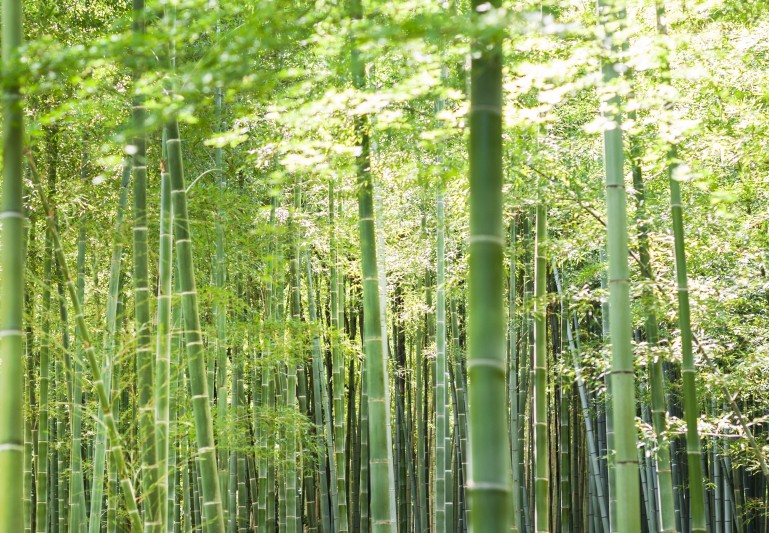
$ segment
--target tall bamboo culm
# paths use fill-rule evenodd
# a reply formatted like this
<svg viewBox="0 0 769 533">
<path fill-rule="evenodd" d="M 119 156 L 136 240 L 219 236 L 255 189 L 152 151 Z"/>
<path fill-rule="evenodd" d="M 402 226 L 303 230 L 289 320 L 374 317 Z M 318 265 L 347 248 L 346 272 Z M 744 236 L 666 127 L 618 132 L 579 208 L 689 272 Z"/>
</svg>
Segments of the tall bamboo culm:
<svg viewBox="0 0 769 533">
<path fill-rule="evenodd" d="M 12 72 L 23 37 L 21 0 L 2 0 L 2 55 L 3 75 L 3 146 L 2 158 L 3 192 L 0 216 L 2 247 L 0 297 L 0 389 L 0 496 L 0 531 L 24 531 L 23 495 L 24 445 L 24 336 L 23 332 L 24 280 L 24 211 L 22 198 L 23 188 L 23 111 L 19 83 Z"/>
<path fill-rule="evenodd" d="M 224 533 L 224 517 L 217 468 L 216 452 L 205 364 L 204 352 L 193 263 L 192 245 L 188 214 L 181 145 L 177 120 L 173 119 L 167 125 L 167 151 L 172 192 L 173 230 L 174 243 L 177 251 L 176 262 L 183 313 L 183 325 L 186 345 L 197 449 L 201 477 L 203 508 L 202 516 L 205 521 L 207 532 Z"/>
<path fill-rule="evenodd" d="M 338 510 L 339 522 L 336 529 L 341 533 L 348 532 L 347 481 L 345 475 L 346 456 L 345 451 L 344 383 L 345 363 L 344 353 L 340 345 L 341 326 L 344 318 L 340 314 L 341 308 L 339 304 L 340 296 L 338 273 L 338 258 L 334 212 L 335 208 L 335 199 L 334 182 L 330 180 L 328 193 L 329 207 L 328 211 L 331 259 L 330 272 L 330 280 L 331 330 L 330 334 L 332 346 L 333 370 L 333 413 L 334 447 L 338 501 Z"/>
<path fill-rule="evenodd" d="M 623 173 L 624 155 L 621 125 L 620 100 L 618 92 L 616 62 L 606 57 L 602 63 L 602 74 L 605 91 L 602 112 L 610 125 L 605 128 L 603 133 L 607 212 L 607 239 L 610 333 L 612 357 L 611 373 L 612 407 L 614 438 L 614 463 L 617 500 L 625 502 L 624 508 L 616 516 L 616 531 L 624 533 L 639 533 L 641 528 L 640 509 L 639 472 L 636 444 L 634 362 L 631 341 L 632 326 L 630 308 L 626 193 Z M 622 0 L 598 2 L 602 26 L 606 34 L 605 42 L 609 44 L 606 54 L 611 54 L 618 48 L 612 45 L 613 38 L 612 29 L 622 18 L 623 11 Z"/>
<path fill-rule="evenodd" d="M 546 239 L 546 209 L 541 200 L 536 209 L 535 234 L 535 255 L 534 276 L 535 294 L 533 311 L 534 319 L 534 404 L 535 450 L 534 462 L 535 472 L 535 529 L 537 533 L 543 533 L 550 531 L 549 524 L 550 493 L 549 470 L 550 452 L 548 426 L 547 370 L 547 344 L 546 333 L 547 305 L 546 280 L 547 276 Z"/>
<path fill-rule="evenodd" d="M 684 418 L 686 423 L 686 450 L 689 481 L 689 509 L 692 533 L 704 533 L 706 529 L 705 490 L 703 475 L 701 443 L 697 426 L 699 415 L 696 386 L 696 371 L 694 363 L 688 284 L 688 280 L 683 219 L 683 210 L 680 184 L 676 175 L 679 164 L 676 146 L 672 144 L 668 153 L 668 175 L 670 191 L 678 306 L 678 319 L 681 336 L 682 366 L 681 370 L 683 385 Z M 667 32 L 665 17 L 664 2 L 657 0 L 657 17 L 659 33 L 664 36 Z M 670 83 L 669 61 L 665 55 L 662 65 L 661 76 L 665 82 Z M 670 108 L 673 104 L 666 101 L 666 107 Z"/>
<path fill-rule="evenodd" d="M 165 143 L 161 150 L 164 162 L 161 166 L 161 179 L 158 290 L 156 348 L 155 407 L 158 471 L 159 520 L 165 531 L 173 531 L 173 525 L 169 517 L 168 507 L 169 503 L 168 493 L 169 485 L 170 418 L 171 348 L 172 262 L 172 242 L 171 183 L 165 162 L 166 161 Z M 164 131 L 163 141 L 167 133 Z"/>
<path fill-rule="evenodd" d="M 363 335 L 367 381 L 369 470 L 371 503 L 371 529 L 373 533 L 395 532 L 396 527 L 395 510 L 390 497 L 394 492 L 394 480 L 392 474 L 392 445 L 390 433 L 390 407 L 386 400 L 389 396 L 388 391 L 387 364 L 382 330 L 379 277 L 377 257 L 373 200 L 373 179 L 370 168 L 370 142 L 367 117 L 360 116 L 355 119 L 354 129 L 360 151 L 357 157 L 357 176 L 362 278 L 363 283 L 364 327 Z M 354 87 L 358 90 L 365 89 L 365 66 L 357 49 L 353 46 L 351 66 Z M 361 20 L 363 12 L 360 0 L 352 0 L 351 5 L 351 17 L 355 20 Z"/>
<path fill-rule="evenodd" d="M 506 330 L 504 306 L 504 255 L 505 239 L 503 227 L 502 164 L 502 60 L 500 43 L 487 38 L 474 43 L 471 70 L 470 127 L 469 156 L 470 224 L 468 291 L 468 363 L 469 441 L 468 490 L 471 530 L 477 533 L 509 531 L 511 523 L 510 448 L 506 410 L 506 353 L 505 344 Z M 479 18 L 487 11 L 488 3 L 482 0 L 473 0 L 472 5 Z M 501 4 L 497 0 L 490 3 L 495 8 Z"/>
<path fill-rule="evenodd" d="M 158 531 L 160 524 L 158 520 L 159 503 L 158 498 L 153 372 L 154 365 L 150 332 L 150 295 L 148 271 L 148 224 L 146 211 L 147 167 L 146 155 L 145 124 L 146 109 L 141 95 L 135 94 L 133 101 L 132 116 L 134 135 L 132 140 L 133 164 L 133 269 L 135 311 L 137 399 L 139 424 L 139 441 L 141 464 L 141 480 L 144 524 L 146 531 Z M 145 35 L 145 11 L 144 0 L 133 0 L 133 30 L 137 55 Z M 138 80 L 142 70 L 137 64 L 134 68 L 134 80 Z"/>
<path fill-rule="evenodd" d="M 436 348 L 434 400 L 435 410 L 435 477 L 434 490 L 435 500 L 434 509 L 435 531 L 441 533 L 447 531 L 447 522 L 454 518 L 446 515 L 446 493 L 448 489 L 446 485 L 446 461 L 447 451 L 446 446 L 448 414 L 446 384 L 447 367 L 446 362 L 446 312 L 445 289 L 445 234 L 444 197 L 443 184 L 439 183 L 436 198 L 437 230 L 436 271 Z M 447 453 L 450 457 L 450 448 Z"/>
</svg>

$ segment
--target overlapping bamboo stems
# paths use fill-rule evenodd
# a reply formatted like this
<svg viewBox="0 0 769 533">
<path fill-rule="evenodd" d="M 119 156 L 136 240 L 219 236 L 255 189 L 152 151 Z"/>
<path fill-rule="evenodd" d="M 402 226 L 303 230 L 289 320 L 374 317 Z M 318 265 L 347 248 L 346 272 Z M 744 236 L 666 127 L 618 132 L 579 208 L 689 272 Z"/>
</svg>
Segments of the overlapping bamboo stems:
<svg viewBox="0 0 769 533">
<path fill-rule="evenodd" d="M 649 374 L 652 422 L 656 437 L 656 473 L 658 490 L 656 494 L 659 506 L 659 527 L 661 532 L 666 533 L 675 531 L 675 513 L 669 441 L 666 435 L 666 407 L 662 355 L 653 351 L 659 343 L 659 331 L 656 312 L 656 304 L 651 283 L 652 278 L 650 260 L 648 230 L 648 221 L 646 217 L 644 184 L 642 179 L 637 142 L 634 140 L 631 152 L 633 172 L 633 185 L 635 189 L 636 209 L 636 224 L 638 228 L 638 252 L 642 276 L 647 283 L 642 289 L 642 300 L 645 310 L 644 328 L 646 335 L 646 341 L 650 349 Z"/>
<path fill-rule="evenodd" d="M 180 138 L 177 121 L 174 117 L 167 125 L 167 150 L 172 192 L 173 232 L 180 286 L 181 303 L 183 311 L 185 341 L 188 360 L 188 368 L 197 447 L 197 455 L 200 465 L 203 502 L 203 514 L 207 531 L 224 533 L 224 518 L 219 483 L 209 395 L 206 379 L 204 353 L 193 264 L 192 245 L 189 223 Z"/>
<path fill-rule="evenodd" d="M 25 218 L 23 204 L 23 142 L 24 136 L 22 99 L 20 93 L 20 78 L 10 72 L 16 65 L 23 36 L 21 0 L 2 0 L 3 125 L 2 171 L 3 179 L 3 190 L 0 225 L 3 252 L 0 267 L 3 273 L 0 287 L 3 296 L 0 300 L 0 390 L 4 391 L 0 406 L 0 502 L 0 530 L 21 531 L 25 528 L 23 508 L 24 442 L 24 335 L 23 331 Z"/>
<path fill-rule="evenodd" d="M 623 167 L 624 155 L 621 124 L 620 99 L 617 83 L 618 74 L 616 63 L 607 57 L 602 61 L 602 74 L 605 91 L 602 113 L 608 124 L 603 133 L 607 212 L 607 241 L 610 331 L 612 354 L 611 383 L 611 395 L 615 449 L 614 462 L 617 496 L 625 502 L 623 512 L 617 512 L 616 530 L 623 533 L 639 533 L 641 528 L 638 460 L 636 450 L 637 438 L 635 424 L 635 386 L 631 335 L 632 327 L 630 311 L 627 221 L 626 196 Z M 621 20 L 621 0 L 599 2 L 599 12 L 609 55 L 615 50 L 612 28 Z"/>
<path fill-rule="evenodd" d="M 117 468 L 121 486 L 130 522 L 132 532 L 141 531 L 142 527 L 130 474 L 124 456 L 116 421 L 112 414 L 109 398 L 107 391 L 101 378 L 94 345 L 91 340 L 90 333 L 86 326 L 75 285 L 71 278 L 59 237 L 55 222 L 55 213 L 42 187 L 33 160 L 29 158 L 30 173 L 44 209 L 55 256 L 68 291 L 75 314 L 77 327 L 83 340 L 83 345 L 92 376 L 100 376 L 94 383 L 96 391 L 104 417 L 104 422 L 107 427 L 108 435 L 111 440 L 110 450 L 112 458 Z"/>
<path fill-rule="evenodd" d="M 502 68 L 501 47 L 494 40 L 485 39 L 474 43 L 471 70 L 470 130 L 469 152 L 470 228 L 468 290 L 468 362 L 469 444 L 468 493 L 471 510 L 471 529 L 477 533 L 508 531 L 511 523 L 510 500 L 510 446 L 507 427 L 505 377 L 506 368 L 504 295 L 504 270 L 503 265 L 505 241 L 503 228 L 502 187 Z M 473 0 L 472 5 L 474 10 L 489 3 Z M 491 8 L 499 7 L 499 1 L 491 1 Z"/>
<path fill-rule="evenodd" d="M 334 496 L 335 482 L 330 481 L 325 473 L 325 464 L 328 459 L 328 472 L 333 475 L 336 470 L 332 437 L 333 432 L 330 414 L 330 406 L 326 384 L 326 379 L 322 357 L 320 333 L 317 329 L 319 324 L 312 279 L 313 274 L 309 254 L 305 253 L 305 271 L 307 279 L 307 296 L 309 319 L 313 329 L 311 342 L 312 352 L 312 375 L 315 419 L 317 430 L 323 435 L 323 443 L 319 449 L 318 459 L 320 464 L 321 502 L 321 520 L 324 530 L 337 531 L 335 524 L 339 522 L 338 509 L 338 504 Z"/>
<path fill-rule="evenodd" d="M 128 189 L 131 172 L 130 160 L 125 160 L 123 165 L 122 178 L 113 233 L 113 238 L 107 296 L 105 330 L 103 344 L 103 357 L 100 373 L 107 395 L 111 398 L 115 344 L 117 329 L 118 303 L 120 286 L 123 246 L 123 230 L 126 209 L 128 201 Z M 94 440 L 94 453 L 91 488 L 89 523 L 89 533 L 98 533 L 101 529 L 104 487 L 104 476 L 107 441 L 107 428 L 104 422 L 104 413 L 99 406 L 96 427 L 96 434 Z M 117 420 L 117 412 L 113 410 L 113 415 Z"/>
<path fill-rule="evenodd" d="M 340 345 L 340 336 L 343 319 L 339 302 L 338 255 L 336 239 L 334 182 L 330 180 L 328 194 L 329 206 L 328 210 L 330 249 L 331 256 L 330 261 L 330 318 L 331 326 L 330 337 L 332 354 L 333 380 L 333 409 L 334 449 L 336 472 L 336 482 L 338 498 L 338 516 L 337 531 L 344 533 L 348 531 L 347 486 L 345 471 L 346 458 L 345 449 L 344 383 L 345 360 L 343 351 Z"/>
<path fill-rule="evenodd" d="M 589 463 L 589 482 L 596 496 L 601 527 L 603 532 L 608 532 L 610 527 L 609 516 L 606 503 L 606 499 L 600 466 L 600 458 L 596 442 L 597 438 L 592 419 L 586 387 L 582 372 L 580 351 L 575 339 L 574 333 L 568 311 L 563 309 L 563 303 L 564 297 L 561 276 L 553 258 L 552 268 L 562 308 L 562 313 L 566 313 L 566 331 L 568 346 L 575 372 L 575 379 L 579 394 L 582 414 L 584 419 Z"/>
<path fill-rule="evenodd" d="M 354 127 L 356 139 L 360 151 L 356 158 L 357 172 L 359 216 L 359 228 L 361 247 L 361 262 L 363 286 L 365 355 L 366 359 L 368 417 L 369 461 L 371 496 L 371 525 L 373 533 L 393 532 L 396 526 L 394 502 L 394 481 L 392 471 L 392 444 L 390 432 L 390 408 L 388 400 L 388 387 L 386 355 L 381 317 L 379 275 L 378 271 L 373 202 L 373 184 L 370 166 L 370 140 L 368 132 L 368 121 L 366 116 L 357 116 L 355 120 Z M 351 69 L 355 88 L 362 91 L 365 87 L 365 66 L 356 47 L 353 47 Z M 362 8 L 360 0 L 353 0 L 350 7 L 351 17 L 355 20 L 362 19 Z"/>
</svg>

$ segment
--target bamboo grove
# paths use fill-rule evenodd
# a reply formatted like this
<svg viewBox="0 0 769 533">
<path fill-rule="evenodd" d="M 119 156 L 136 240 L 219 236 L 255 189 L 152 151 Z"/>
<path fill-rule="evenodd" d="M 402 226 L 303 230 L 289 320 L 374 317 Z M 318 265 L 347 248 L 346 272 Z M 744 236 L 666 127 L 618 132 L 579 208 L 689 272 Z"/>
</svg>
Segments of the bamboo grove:
<svg viewBox="0 0 769 533">
<path fill-rule="evenodd" d="M 2 207 L 0 215 L 0 532 L 363 532 L 764 533 L 769 531 L 769 297 L 767 169 L 769 17 L 762 3 L 736 0 L 602 0 L 591 2 L 440 2 L 168 0 L 61 2 L 2 0 Z"/>
</svg>

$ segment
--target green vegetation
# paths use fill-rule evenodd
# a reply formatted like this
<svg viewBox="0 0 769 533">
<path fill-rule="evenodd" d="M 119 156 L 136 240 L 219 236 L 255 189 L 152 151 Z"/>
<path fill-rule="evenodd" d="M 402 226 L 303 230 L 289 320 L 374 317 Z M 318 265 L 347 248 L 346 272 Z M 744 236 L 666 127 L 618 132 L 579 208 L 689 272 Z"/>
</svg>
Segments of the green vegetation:
<svg viewBox="0 0 769 533">
<path fill-rule="evenodd" d="M 2 0 L 0 248 L 0 532 L 279 532 L 764 533 L 769 530 L 769 195 L 767 189 L 769 14 L 761 3 L 732 0 L 553 2 L 369 2 L 244 2 L 229 0 L 23 2 Z"/>
</svg>

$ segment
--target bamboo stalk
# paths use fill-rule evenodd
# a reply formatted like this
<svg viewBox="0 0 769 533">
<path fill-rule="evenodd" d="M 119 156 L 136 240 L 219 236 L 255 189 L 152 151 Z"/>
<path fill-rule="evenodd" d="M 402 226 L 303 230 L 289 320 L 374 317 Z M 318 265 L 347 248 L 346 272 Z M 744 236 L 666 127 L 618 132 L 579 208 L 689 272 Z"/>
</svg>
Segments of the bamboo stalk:
<svg viewBox="0 0 769 533">
<path fill-rule="evenodd" d="M 0 503 L 0 531 L 23 531 L 25 526 L 23 509 L 24 443 L 24 336 L 23 329 L 24 283 L 24 228 L 25 218 L 23 206 L 23 142 L 24 138 L 23 107 L 20 91 L 20 77 L 6 71 L 13 69 L 18 60 L 18 52 L 23 40 L 22 0 L 3 0 L 2 7 L 3 123 L 2 171 L 3 186 L 2 205 L 0 213 L 0 228 L 2 235 L 2 261 L 0 268 L 3 273 L 0 289 L 0 358 L 0 389 L 2 396 L 0 403 Z"/>
</svg>

